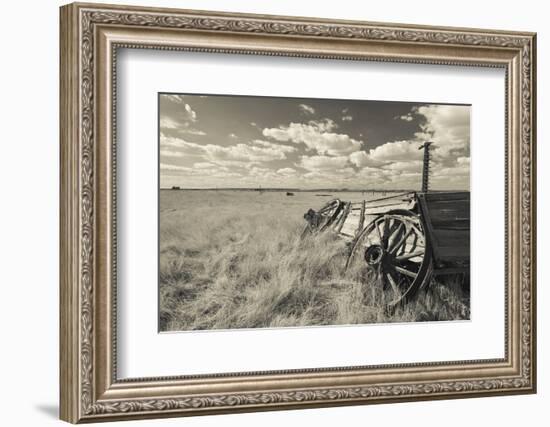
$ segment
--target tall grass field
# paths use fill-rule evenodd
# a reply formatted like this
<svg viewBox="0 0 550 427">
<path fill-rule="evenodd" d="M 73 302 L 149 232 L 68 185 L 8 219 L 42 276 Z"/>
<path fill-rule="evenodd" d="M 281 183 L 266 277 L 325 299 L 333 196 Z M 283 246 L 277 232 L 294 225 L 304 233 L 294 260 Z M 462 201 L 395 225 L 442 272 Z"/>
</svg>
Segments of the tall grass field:
<svg viewBox="0 0 550 427">
<path fill-rule="evenodd" d="M 439 276 L 432 280 L 428 290 L 420 293 L 415 300 L 391 313 L 386 310 L 380 290 L 372 280 L 354 281 L 345 274 L 344 267 L 348 251 L 345 241 L 333 234 L 326 233 L 302 239 L 300 235 L 305 225 L 303 215 L 309 208 L 318 209 L 331 198 L 314 192 L 295 192 L 293 197 L 284 192 L 268 191 L 160 190 L 159 280 L 160 331 L 170 331 L 364 324 L 372 323 L 462 320 L 470 317 L 469 292 L 463 288 L 461 276 Z M 347 201 L 357 201 L 374 196 L 357 192 L 332 192 L 332 197 Z"/>
</svg>

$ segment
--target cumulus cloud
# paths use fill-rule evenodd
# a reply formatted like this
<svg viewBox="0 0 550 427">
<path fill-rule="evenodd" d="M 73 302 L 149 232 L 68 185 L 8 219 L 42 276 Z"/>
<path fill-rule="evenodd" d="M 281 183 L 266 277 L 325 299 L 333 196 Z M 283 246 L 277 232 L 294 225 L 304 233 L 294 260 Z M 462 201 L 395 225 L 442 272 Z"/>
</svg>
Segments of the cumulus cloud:
<svg viewBox="0 0 550 427">
<path fill-rule="evenodd" d="M 311 171 L 323 171 L 340 169 L 345 167 L 348 163 L 348 156 L 338 156 L 336 157 L 320 155 L 315 156 L 302 156 L 298 166 Z"/>
<path fill-rule="evenodd" d="M 253 140 L 252 143 L 263 147 L 270 148 L 286 153 L 291 153 L 296 151 L 298 150 L 294 147 L 287 145 L 281 144 L 277 144 L 272 142 L 261 140 Z"/>
<path fill-rule="evenodd" d="M 285 176 L 293 176 L 297 175 L 297 171 L 295 169 L 287 167 L 288 168 L 282 168 L 277 170 L 277 174 Z"/>
<path fill-rule="evenodd" d="M 183 157 L 184 154 L 182 152 L 168 149 L 162 149 L 160 150 L 160 154 L 161 156 L 170 157 Z"/>
<path fill-rule="evenodd" d="M 197 115 L 196 113 L 189 104 L 185 102 L 185 95 L 169 94 L 165 94 L 161 96 L 167 100 L 175 104 L 179 105 L 183 107 L 183 112 L 182 110 L 183 117 L 177 117 L 185 122 L 195 122 L 197 119 Z"/>
<path fill-rule="evenodd" d="M 160 163 L 160 168 L 161 170 L 170 171 L 177 171 L 193 173 L 193 168 L 170 164 Z"/>
<path fill-rule="evenodd" d="M 470 158 L 468 157 L 460 157 L 458 158 L 457 159 L 457 163 L 462 166 L 467 165 L 469 166 L 470 164 Z"/>
<path fill-rule="evenodd" d="M 160 164 L 161 171 L 166 174 L 183 177 L 187 179 L 199 178 L 204 177 L 204 173 L 210 178 L 238 178 L 243 176 L 236 171 L 229 170 L 228 168 L 215 164 L 204 162 L 193 163 L 192 167 L 163 163 Z"/>
<path fill-rule="evenodd" d="M 222 166 L 213 163 L 207 162 L 196 162 L 193 164 L 193 168 L 200 169 L 205 169 L 222 168 Z M 226 168 L 223 169 L 227 170 Z"/>
<path fill-rule="evenodd" d="M 160 120 L 160 125 L 161 129 L 177 129 L 179 126 L 178 122 L 177 122 L 173 119 L 167 116 L 163 116 Z"/>
<path fill-rule="evenodd" d="M 177 149 L 182 155 L 202 155 L 206 160 L 217 161 L 265 162 L 275 160 L 282 160 L 286 158 L 286 153 L 290 151 L 284 146 L 275 144 L 268 146 L 258 146 L 241 143 L 229 146 L 223 146 L 212 144 L 200 144 L 186 141 L 180 138 L 170 137 L 161 134 L 161 149 L 165 149 L 169 147 Z"/>
<path fill-rule="evenodd" d="M 287 126 L 281 126 L 277 128 L 265 128 L 262 132 L 264 136 L 272 138 L 279 141 L 290 141 L 297 144 L 304 143 L 308 150 L 315 150 L 319 155 L 327 154 L 333 156 L 339 156 L 359 150 L 362 146 L 362 142 L 356 140 L 345 134 L 340 134 L 333 132 L 337 127 L 336 123 L 332 120 L 328 119 L 318 121 L 312 120 L 306 124 L 302 123 L 291 123 Z"/>
<path fill-rule="evenodd" d="M 357 151 L 349 155 L 350 162 L 362 170 L 362 174 L 374 174 L 377 167 L 386 172 L 385 178 L 398 185 L 407 181 L 412 182 L 419 176 L 422 170 L 423 151 L 418 148 L 426 141 L 434 142 L 432 150 L 432 172 L 431 182 L 449 188 L 464 184 L 464 180 L 460 177 L 469 176 L 469 150 L 470 110 L 468 106 L 430 105 L 413 108 L 407 115 L 394 117 L 407 121 L 413 121 L 413 114 L 421 117 L 420 131 L 415 133 L 413 139 L 409 140 L 387 142 L 367 151 Z M 453 182 L 451 177 L 455 177 L 459 181 Z"/>
<path fill-rule="evenodd" d="M 409 162 L 404 161 L 392 162 L 382 167 L 387 170 L 406 172 L 416 172 L 418 173 L 422 171 L 423 162 L 419 160 L 414 161 L 407 161 Z"/>
<path fill-rule="evenodd" d="M 415 134 L 416 138 L 420 140 L 429 140 L 434 142 L 435 146 L 433 152 L 435 156 L 443 160 L 447 158 L 454 160 L 458 157 L 469 157 L 470 131 L 470 106 L 437 105 L 420 106 L 415 110 L 418 115 L 423 116 L 425 123 L 421 124 L 421 131 Z"/>
<path fill-rule="evenodd" d="M 299 104 L 299 108 L 301 112 L 307 115 L 311 115 L 315 114 L 315 109 L 312 107 L 306 104 Z"/>
<path fill-rule="evenodd" d="M 241 121 L 246 129 L 232 128 L 239 136 L 222 129 L 220 145 L 216 140 L 216 128 L 208 132 L 209 137 L 199 138 L 206 134 L 199 125 L 204 126 L 207 120 L 199 122 L 190 97 L 176 97 L 168 101 L 179 104 L 179 108 L 172 106 L 172 114 L 161 116 L 161 169 L 165 175 L 174 177 L 163 183 L 199 187 L 203 186 L 266 187 L 297 188 L 376 188 L 401 190 L 420 188 L 423 151 L 418 148 L 426 141 L 434 141 L 431 182 L 432 189 L 457 189 L 468 188 L 470 173 L 469 131 L 470 127 L 469 107 L 441 105 L 428 105 L 412 108 L 408 114 L 389 115 L 389 120 L 411 122 L 410 125 L 394 123 L 400 130 L 418 126 L 416 133 L 412 133 L 404 140 L 388 140 L 378 145 L 367 144 L 359 130 L 364 132 L 363 123 L 356 122 L 347 108 L 336 110 L 332 118 L 313 120 L 311 116 L 298 123 L 287 121 L 280 125 L 271 127 L 251 116 Z M 303 117 L 318 113 L 308 104 L 300 104 L 299 109 Z M 261 132 L 259 139 L 245 140 L 243 136 L 252 131 L 251 126 Z M 338 128 L 352 125 L 359 136 L 355 139 Z"/>
<path fill-rule="evenodd" d="M 206 132 L 197 129 L 189 128 L 185 128 L 180 130 L 180 133 L 185 134 L 200 136 L 205 136 L 206 134 Z"/>
<path fill-rule="evenodd" d="M 393 161 L 391 162 L 417 160 L 422 159 L 422 151 L 418 149 L 420 145 L 418 141 L 409 141 L 406 140 L 402 141 L 389 142 L 381 145 L 369 151 L 369 158 L 375 161 L 384 162 Z"/>
<path fill-rule="evenodd" d="M 195 111 L 193 110 L 189 104 L 184 104 L 184 108 L 185 112 L 184 114 L 184 118 L 193 122 L 195 122 L 197 119 L 197 115 Z"/>
<path fill-rule="evenodd" d="M 170 101 L 176 104 L 183 104 L 185 103 L 184 99 L 185 95 L 177 94 L 162 94 L 161 96 Z"/>
<path fill-rule="evenodd" d="M 371 158 L 365 151 L 361 150 L 362 151 L 357 151 L 350 154 L 349 157 L 350 162 L 359 168 L 362 168 L 366 166 L 371 166 L 375 167 L 383 164 L 383 162 L 378 161 Z"/>
</svg>

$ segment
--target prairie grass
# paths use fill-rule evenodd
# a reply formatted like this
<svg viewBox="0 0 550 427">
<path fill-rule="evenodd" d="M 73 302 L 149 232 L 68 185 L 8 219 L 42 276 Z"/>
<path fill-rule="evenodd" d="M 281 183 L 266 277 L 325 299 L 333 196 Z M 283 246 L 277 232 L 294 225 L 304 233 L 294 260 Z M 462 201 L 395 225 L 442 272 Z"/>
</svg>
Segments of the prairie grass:
<svg viewBox="0 0 550 427">
<path fill-rule="evenodd" d="M 296 197 L 286 197 L 284 193 L 231 191 L 167 191 L 161 191 L 159 288 L 160 306 L 160 330 L 167 331 L 355 324 L 469 319 L 469 296 L 460 285 L 460 278 L 444 277 L 432 281 L 430 288 L 413 302 L 391 314 L 384 309 L 384 295 L 370 280 L 353 281 L 343 272 L 347 251 L 346 243 L 334 235 L 326 234 L 300 240 L 300 234 L 304 226 L 303 213 L 310 207 L 317 208 L 326 201 L 310 193 L 296 193 Z M 337 195 L 344 200 L 365 196 L 360 194 Z"/>
</svg>

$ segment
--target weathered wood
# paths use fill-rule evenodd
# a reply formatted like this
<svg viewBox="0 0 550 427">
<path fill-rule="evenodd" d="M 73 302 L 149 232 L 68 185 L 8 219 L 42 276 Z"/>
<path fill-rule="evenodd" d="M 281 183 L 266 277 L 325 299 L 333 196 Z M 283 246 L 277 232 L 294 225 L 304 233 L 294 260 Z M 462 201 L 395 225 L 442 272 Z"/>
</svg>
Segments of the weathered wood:
<svg viewBox="0 0 550 427">
<path fill-rule="evenodd" d="M 362 230 L 364 226 L 365 214 L 366 202 L 367 201 L 363 200 L 360 213 L 359 222 L 356 231 L 355 235 L 357 236 Z"/>
<path fill-rule="evenodd" d="M 341 231 L 344 224 L 349 214 L 351 207 L 351 203 L 346 203 L 346 205 L 343 211 L 341 218 L 340 218 L 338 227 L 336 231 L 339 233 Z"/>
<path fill-rule="evenodd" d="M 419 196 L 423 196 L 425 200 L 429 202 L 438 201 L 464 200 L 470 200 L 470 192 L 466 191 L 455 191 L 451 192 L 434 192 L 419 194 Z"/>
<path fill-rule="evenodd" d="M 424 222 L 428 232 L 428 236 L 432 244 L 435 259 L 437 264 L 446 262 L 469 261 L 470 255 L 470 192 L 447 192 L 445 193 L 437 193 L 419 194 L 418 197 Z"/>
<path fill-rule="evenodd" d="M 456 221 L 466 221 L 469 225 L 470 217 L 470 205 L 469 201 L 463 200 L 455 200 L 448 202 L 439 202 L 441 201 L 432 202 L 428 201 L 427 205 L 430 212 L 430 217 L 433 224 L 440 223 L 444 223 Z"/>
</svg>

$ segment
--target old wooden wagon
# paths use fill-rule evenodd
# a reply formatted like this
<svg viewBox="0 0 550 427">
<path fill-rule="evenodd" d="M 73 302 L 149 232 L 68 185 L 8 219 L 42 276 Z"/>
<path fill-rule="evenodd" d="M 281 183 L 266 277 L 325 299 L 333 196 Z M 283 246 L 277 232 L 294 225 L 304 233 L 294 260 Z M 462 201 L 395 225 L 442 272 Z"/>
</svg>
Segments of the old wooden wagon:
<svg viewBox="0 0 550 427">
<path fill-rule="evenodd" d="M 428 286 L 433 275 L 450 274 L 461 274 L 467 280 L 469 275 L 470 257 L 470 191 L 454 191 L 450 192 L 428 191 L 429 165 L 429 142 L 421 147 L 425 149 L 422 188 L 421 192 L 409 192 L 356 202 L 333 199 L 317 211 L 310 209 L 304 216 L 307 222 L 304 234 L 332 231 L 349 242 L 349 253 L 345 267 L 347 271 L 362 269 L 372 272 L 379 287 L 391 292 L 388 307 L 406 303 L 416 296 L 419 290 Z"/>
</svg>

